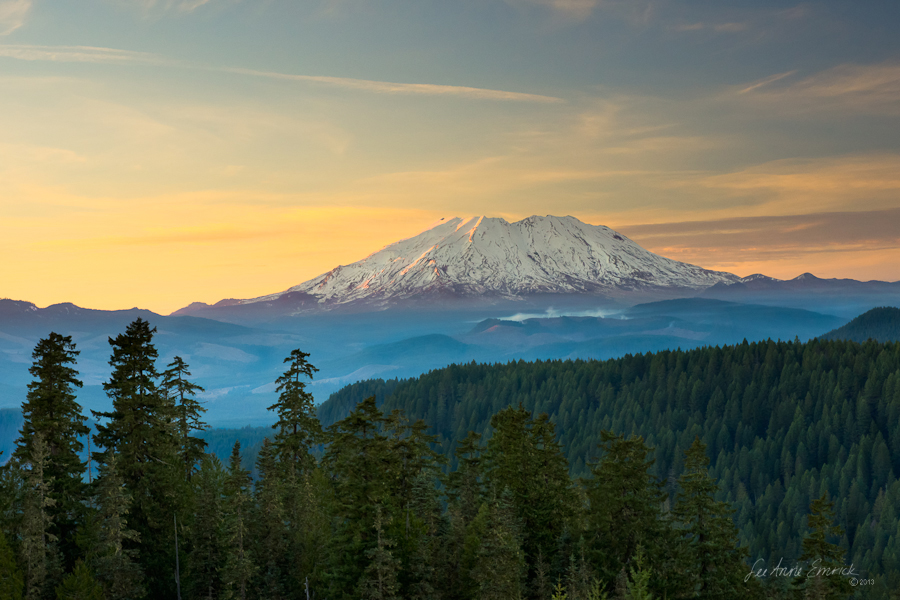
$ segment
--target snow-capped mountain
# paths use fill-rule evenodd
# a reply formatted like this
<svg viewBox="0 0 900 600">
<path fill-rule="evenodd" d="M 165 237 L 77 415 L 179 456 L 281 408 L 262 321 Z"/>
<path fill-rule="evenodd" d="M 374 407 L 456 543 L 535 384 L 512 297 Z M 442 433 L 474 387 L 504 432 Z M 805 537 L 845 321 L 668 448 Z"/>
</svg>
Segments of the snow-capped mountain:
<svg viewBox="0 0 900 600">
<path fill-rule="evenodd" d="M 728 273 L 711 271 L 654 254 L 608 227 L 589 225 L 573 217 L 533 216 L 514 223 L 498 218 L 477 217 L 443 220 L 417 236 L 394 243 L 358 262 L 335 269 L 283 292 L 240 302 L 245 303 L 272 302 L 288 294 L 316 297 L 319 305 L 333 306 L 354 302 L 388 303 L 422 296 L 492 296 L 511 299 L 538 294 L 601 293 L 636 291 L 658 288 L 704 289 L 716 284 L 737 282 L 740 278 Z"/>
</svg>

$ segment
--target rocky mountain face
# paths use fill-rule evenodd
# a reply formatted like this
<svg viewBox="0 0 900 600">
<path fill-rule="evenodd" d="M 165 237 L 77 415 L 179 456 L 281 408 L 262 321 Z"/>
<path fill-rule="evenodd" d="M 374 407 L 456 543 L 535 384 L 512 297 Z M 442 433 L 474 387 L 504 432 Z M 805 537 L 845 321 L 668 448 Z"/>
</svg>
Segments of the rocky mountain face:
<svg viewBox="0 0 900 600">
<path fill-rule="evenodd" d="M 466 298 L 519 299 L 535 295 L 594 294 L 610 297 L 655 289 L 701 290 L 719 283 L 736 283 L 741 279 L 728 273 L 711 271 L 654 254 L 608 227 L 589 225 L 573 217 L 533 216 L 514 223 L 498 218 L 477 217 L 443 220 L 417 236 L 394 243 L 353 264 L 341 266 L 283 292 L 249 300 L 229 301 L 219 309 L 233 309 L 238 306 L 284 304 L 287 296 L 304 302 L 294 302 L 300 310 L 308 310 L 312 298 L 321 309 L 363 304 L 377 308 L 417 299 Z M 203 307 L 191 306 L 178 314 L 194 314 Z"/>
</svg>

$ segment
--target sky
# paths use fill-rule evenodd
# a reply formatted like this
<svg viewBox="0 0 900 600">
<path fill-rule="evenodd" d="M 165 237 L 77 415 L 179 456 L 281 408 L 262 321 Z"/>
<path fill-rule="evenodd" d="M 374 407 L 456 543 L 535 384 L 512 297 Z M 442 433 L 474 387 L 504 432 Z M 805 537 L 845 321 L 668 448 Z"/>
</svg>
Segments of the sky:
<svg viewBox="0 0 900 600">
<path fill-rule="evenodd" d="M 900 281 L 900 4 L 894 0 L 801 2 L 689 0 L 0 0 L 0 295 L 44 306 L 62 301 L 105 310 L 138 306 L 166 314 L 194 301 L 255 297 L 285 289 L 423 230 L 440 217 L 484 215 L 516 220 L 535 214 L 570 215 L 619 230 L 653 252 L 715 270 L 788 278 L 808 271 L 820 276 Z"/>
</svg>

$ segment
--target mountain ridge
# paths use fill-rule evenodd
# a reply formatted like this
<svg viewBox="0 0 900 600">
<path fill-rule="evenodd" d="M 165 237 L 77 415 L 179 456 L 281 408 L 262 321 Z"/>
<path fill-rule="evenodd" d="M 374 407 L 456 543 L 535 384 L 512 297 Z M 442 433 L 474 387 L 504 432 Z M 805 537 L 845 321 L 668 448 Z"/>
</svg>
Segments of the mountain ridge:
<svg viewBox="0 0 900 600">
<path fill-rule="evenodd" d="M 501 218 L 480 217 L 443 219 L 436 225 L 415 236 L 392 243 L 356 262 L 338 267 L 284 291 L 247 300 L 220 302 L 213 306 L 247 306 L 262 303 L 277 303 L 293 293 L 297 312 L 362 304 L 378 309 L 411 300 L 425 299 L 432 300 L 467 298 L 517 300 L 536 295 L 593 295 L 607 298 L 655 290 L 678 290 L 695 293 L 719 283 L 738 283 L 742 280 L 733 274 L 709 270 L 663 257 L 646 250 L 623 235 L 605 226 L 586 224 L 574 217 L 534 216 L 511 223 Z M 204 309 L 195 303 L 172 314 L 191 314 Z"/>
</svg>

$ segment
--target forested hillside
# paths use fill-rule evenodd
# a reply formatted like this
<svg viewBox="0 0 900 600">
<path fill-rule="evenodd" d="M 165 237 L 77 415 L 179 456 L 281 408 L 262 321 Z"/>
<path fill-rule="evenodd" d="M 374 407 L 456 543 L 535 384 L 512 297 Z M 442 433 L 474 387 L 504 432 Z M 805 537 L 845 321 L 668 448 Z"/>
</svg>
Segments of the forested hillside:
<svg viewBox="0 0 900 600">
<path fill-rule="evenodd" d="M 733 503 L 737 525 L 752 557 L 789 560 L 799 556 L 806 506 L 825 490 L 836 501 L 837 515 L 846 533 L 842 542 L 853 562 L 871 572 L 888 573 L 893 586 L 900 589 L 900 483 L 896 481 L 900 459 L 900 344 L 815 341 L 804 343 L 770 342 L 632 356 L 601 362 L 566 361 L 452 366 L 398 384 L 382 406 L 385 411 L 399 409 L 430 424 L 448 456 L 469 431 L 491 436 L 490 416 L 508 405 L 521 403 L 529 412 L 550 414 L 574 475 L 588 475 L 588 465 L 596 458 L 602 430 L 641 435 L 655 449 L 653 473 L 672 485 L 683 469 L 682 455 L 697 435 L 708 445 L 712 474 L 720 481 L 719 499 Z M 320 415 L 342 414 L 353 401 L 349 390 L 320 406 Z M 362 395 L 381 384 L 359 385 Z"/>
<path fill-rule="evenodd" d="M 900 308 L 890 307 L 878 307 L 870 310 L 858 316 L 842 327 L 833 330 L 822 336 L 822 339 L 855 341 L 861 343 L 871 339 L 881 342 L 900 341 Z"/>
<path fill-rule="evenodd" d="M 37 344 L 14 453 L 0 472 L 0 597 L 50 600 L 184 598 L 320 599 L 511 600 L 596 600 L 615 598 L 885 598 L 900 587 L 900 484 L 895 476 L 900 466 L 900 345 L 830 341 L 760 343 L 632 356 L 603 362 L 567 361 L 451 366 L 412 380 L 370 381 L 348 387 L 317 410 L 306 387 L 317 371 L 301 349 L 292 350 L 275 385 L 278 399 L 270 408 L 276 428 L 208 431 L 188 365 L 179 356 L 161 364 L 153 340 L 156 330 L 139 318 L 111 342 L 110 375 L 104 385 L 113 409 L 87 418 L 78 402 L 77 349 L 71 337 L 52 333 Z M 252 445 L 233 444 L 227 462 L 216 458 L 237 435 Z M 760 575 L 780 563 L 791 575 Z"/>
</svg>

